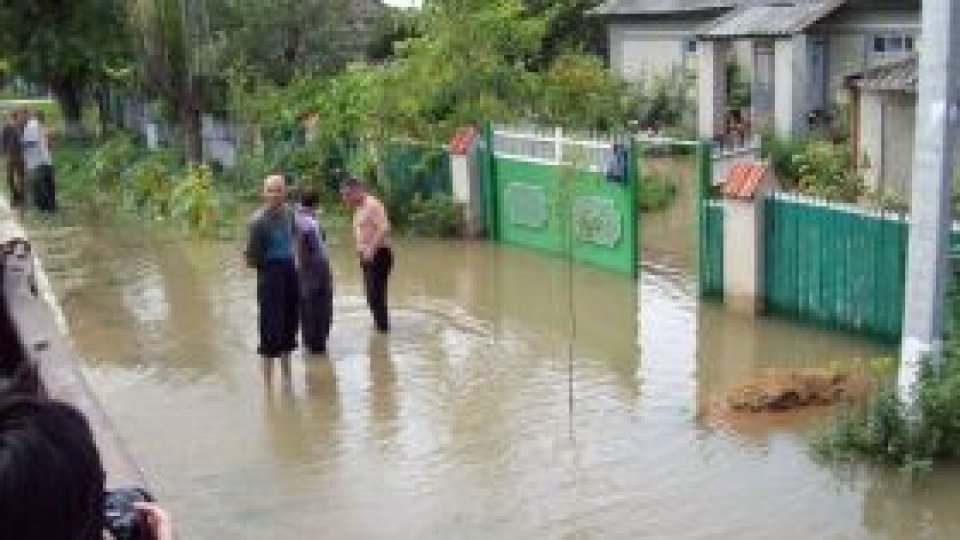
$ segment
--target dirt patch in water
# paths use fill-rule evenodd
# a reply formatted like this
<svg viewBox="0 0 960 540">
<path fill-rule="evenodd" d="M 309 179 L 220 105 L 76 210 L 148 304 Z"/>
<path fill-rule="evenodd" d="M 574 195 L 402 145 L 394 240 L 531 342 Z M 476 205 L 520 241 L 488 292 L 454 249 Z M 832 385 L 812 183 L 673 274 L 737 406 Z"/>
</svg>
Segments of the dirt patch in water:
<svg viewBox="0 0 960 540">
<path fill-rule="evenodd" d="M 787 372 L 771 372 L 762 374 L 756 379 L 727 393 L 724 400 L 731 411 L 756 413 L 763 412 L 782 412 L 817 406 L 827 406 L 841 404 L 850 404 L 860 401 L 867 395 L 870 386 L 869 380 L 865 375 L 844 373 L 836 373 L 820 369 L 813 369 Z"/>
</svg>

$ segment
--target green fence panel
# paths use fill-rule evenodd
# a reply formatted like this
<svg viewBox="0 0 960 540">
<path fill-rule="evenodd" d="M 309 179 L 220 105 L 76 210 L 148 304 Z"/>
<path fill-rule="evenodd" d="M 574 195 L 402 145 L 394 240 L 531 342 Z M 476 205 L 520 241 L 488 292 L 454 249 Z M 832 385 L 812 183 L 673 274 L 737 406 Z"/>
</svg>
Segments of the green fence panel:
<svg viewBox="0 0 960 540">
<path fill-rule="evenodd" d="M 712 146 L 708 143 L 701 143 L 697 148 L 696 160 L 697 192 L 698 238 L 699 254 L 698 258 L 700 294 L 705 297 L 723 297 L 724 291 L 724 207 L 722 201 L 714 197 L 712 182 Z"/>
<path fill-rule="evenodd" d="M 603 174 L 580 171 L 571 181 L 562 178 L 562 169 L 557 166 L 503 157 L 496 157 L 490 162 L 495 172 L 493 184 L 495 199 L 496 238 L 504 242 L 556 254 L 565 254 L 569 245 L 574 260 L 633 276 L 637 273 L 638 234 L 635 196 L 635 176 L 629 173 L 627 182 L 609 181 Z M 569 193 L 564 195 L 561 182 L 572 182 Z M 565 228 L 568 223 L 571 238 L 568 245 Z"/>
<path fill-rule="evenodd" d="M 563 249 L 563 240 L 560 221 L 553 215 L 556 196 L 556 186 L 558 182 L 558 169 L 553 166 L 532 163 L 506 158 L 495 158 L 494 165 L 497 175 L 497 204 L 500 211 L 498 231 L 500 241 L 534 248 L 553 253 L 560 253 Z"/>
<path fill-rule="evenodd" d="M 702 218 L 700 245 L 700 291 L 702 296 L 709 297 L 722 297 L 724 293 L 724 237 L 723 233 L 724 225 L 724 207 L 721 201 L 702 201 Z"/>
<path fill-rule="evenodd" d="M 907 225 L 902 219 L 865 213 L 858 210 L 804 199 L 777 195 L 765 199 L 765 297 L 768 311 L 793 316 L 831 328 L 849 330 L 891 341 L 900 338 L 903 311 L 907 233 Z"/>
<path fill-rule="evenodd" d="M 451 195 L 452 186 L 450 156 L 445 148 L 411 143 L 391 143 L 386 145 L 383 162 L 385 174 L 389 180 L 391 189 L 411 196 L 417 194 L 426 197 L 438 195 Z"/>
</svg>

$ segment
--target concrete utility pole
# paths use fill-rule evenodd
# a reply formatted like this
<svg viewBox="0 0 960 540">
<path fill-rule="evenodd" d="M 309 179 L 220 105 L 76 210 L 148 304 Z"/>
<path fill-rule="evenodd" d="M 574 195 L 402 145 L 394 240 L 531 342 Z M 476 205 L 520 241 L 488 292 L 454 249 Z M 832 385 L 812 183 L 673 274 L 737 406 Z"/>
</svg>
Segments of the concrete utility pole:
<svg viewBox="0 0 960 540">
<path fill-rule="evenodd" d="M 923 358 L 939 361 L 943 349 L 944 305 L 949 266 L 948 252 L 952 218 L 951 196 L 960 111 L 960 3 L 956 0 L 923 0 L 916 138 L 912 185 L 911 214 L 907 271 L 904 326 L 898 387 L 901 401 L 911 403 Z"/>
</svg>

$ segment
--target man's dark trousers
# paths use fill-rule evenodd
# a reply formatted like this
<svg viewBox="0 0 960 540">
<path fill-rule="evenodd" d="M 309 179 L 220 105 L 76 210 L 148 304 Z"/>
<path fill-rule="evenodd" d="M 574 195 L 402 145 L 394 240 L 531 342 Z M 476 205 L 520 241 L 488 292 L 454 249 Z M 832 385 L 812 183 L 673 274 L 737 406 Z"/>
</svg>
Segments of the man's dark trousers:
<svg viewBox="0 0 960 540">
<path fill-rule="evenodd" d="M 393 266 L 393 255 L 391 249 L 386 247 L 382 247 L 377 249 L 372 260 L 363 264 L 364 283 L 368 305 L 373 315 L 377 330 L 384 333 L 389 332 L 390 328 L 388 309 L 388 278 Z"/>
</svg>

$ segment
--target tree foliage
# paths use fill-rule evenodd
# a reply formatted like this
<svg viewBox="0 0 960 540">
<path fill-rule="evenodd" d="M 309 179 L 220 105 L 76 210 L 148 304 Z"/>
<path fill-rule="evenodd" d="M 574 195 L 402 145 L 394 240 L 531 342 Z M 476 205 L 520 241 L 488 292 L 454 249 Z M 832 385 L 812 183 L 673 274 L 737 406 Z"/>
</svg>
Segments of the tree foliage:
<svg viewBox="0 0 960 540">
<path fill-rule="evenodd" d="M 125 31 L 123 5 L 119 0 L 11 0 L 0 5 L 0 56 L 8 62 L 10 72 L 50 87 L 55 93 L 61 105 L 66 120 L 75 125 L 79 122 L 84 96 L 91 86 L 106 81 L 129 61 L 129 49 Z"/>
</svg>

